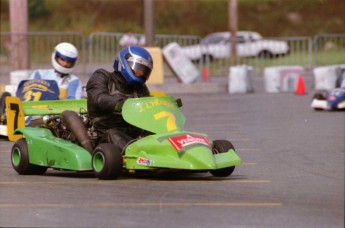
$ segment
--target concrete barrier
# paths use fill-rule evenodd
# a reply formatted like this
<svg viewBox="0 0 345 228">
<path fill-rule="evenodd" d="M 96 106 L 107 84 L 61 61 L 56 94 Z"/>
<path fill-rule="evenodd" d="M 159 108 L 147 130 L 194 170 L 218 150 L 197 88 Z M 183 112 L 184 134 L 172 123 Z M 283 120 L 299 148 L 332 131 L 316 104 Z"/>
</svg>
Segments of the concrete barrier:
<svg viewBox="0 0 345 228">
<path fill-rule="evenodd" d="M 317 67 L 313 69 L 314 81 L 314 89 L 317 90 L 328 90 L 336 88 L 336 82 L 338 77 L 337 72 L 337 68 L 341 67 L 345 69 L 345 64 L 341 64 L 339 65 L 331 65 L 319 67 Z"/>
<path fill-rule="evenodd" d="M 197 68 L 191 61 L 183 52 L 181 46 L 177 43 L 173 42 L 166 45 L 163 49 L 163 55 L 166 63 L 167 63 L 171 70 L 174 74 L 182 83 L 189 84 L 196 82 L 197 80 L 200 76 L 201 75 Z"/>
<path fill-rule="evenodd" d="M 230 94 L 237 93 L 246 93 L 253 92 L 254 90 L 252 85 L 251 76 L 253 69 L 251 66 L 243 65 L 239 65 L 241 66 L 234 66 L 229 68 L 228 83 L 228 91 Z"/>
<path fill-rule="evenodd" d="M 0 86 L 0 90 L 1 94 L 6 91 L 7 92 L 11 93 L 12 97 L 16 95 L 17 86 L 19 85 L 20 81 L 28 79 L 31 74 L 34 71 L 32 70 L 16 70 L 10 72 L 10 83 L 9 85 L 5 85 L 1 84 Z"/>
<path fill-rule="evenodd" d="M 303 76 L 304 72 L 304 68 L 301 66 L 275 66 L 273 67 L 266 67 L 264 70 L 265 86 L 266 92 L 272 93 L 285 92 L 295 92 L 299 76 Z"/>
<path fill-rule="evenodd" d="M 149 79 L 146 84 L 163 84 L 164 82 L 164 76 L 163 61 L 163 57 L 161 48 L 155 47 L 145 47 L 151 55 L 153 59 L 154 65 L 153 63 L 154 66 Z"/>
<path fill-rule="evenodd" d="M 10 84 L 13 85 L 18 85 L 20 81 L 24 80 L 29 78 L 29 77 L 33 71 L 31 70 L 18 70 L 14 71 L 11 71 L 10 74 Z"/>
</svg>

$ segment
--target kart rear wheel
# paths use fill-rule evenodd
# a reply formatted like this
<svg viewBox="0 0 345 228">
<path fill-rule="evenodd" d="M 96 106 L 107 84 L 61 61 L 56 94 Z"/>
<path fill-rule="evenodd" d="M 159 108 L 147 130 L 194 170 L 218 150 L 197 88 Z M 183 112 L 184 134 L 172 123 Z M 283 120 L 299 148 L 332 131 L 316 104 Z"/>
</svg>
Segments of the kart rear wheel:
<svg viewBox="0 0 345 228">
<path fill-rule="evenodd" d="M 5 112 L 6 106 L 5 108 L 6 104 L 5 101 L 6 97 L 8 97 L 12 95 L 8 92 L 4 92 L 4 94 L 3 92 L 0 98 L 0 116 L 1 116 L 7 112 Z M 4 122 L 6 118 L 5 117 L 4 115 L 2 122 L 3 120 Z M 3 123 L 6 124 L 6 122 Z"/>
<path fill-rule="evenodd" d="M 314 94 L 312 99 L 323 100 L 327 100 L 327 96 L 326 96 L 325 92 L 316 92 L 318 93 Z"/>
<path fill-rule="evenodd" d="M 230 142 L 226 140 L 215 140 L 213 141 L 214 145 L 212 150 L 213 154 L 224 153 L 229 151 L 230 149 L 234 149 L 234 147 L 231 142 Z M 230 166 L 232 167 L 221 168 L 223 169 L 211 170 L 210 172 L 213 176 L 218 177 L 226 177 L 232 174 L 235 168 L 235 166 Z"/>
<path fill-rule="evenodd" d="M 259 52 L 258 57 L 261 58 L 273 58 L 274 56 L 275 55 L 271 52 L 267 50 L 263 50 Z"/>
<path fill-rule="evenodd" d="M 318 91 L 318 92 L 314 94 L 312 98 L 312 102 L 322 101 L 326 101 L 327 99 L 327 92 L 325 91 Z M 317 111 L 321 111 L 325 109 L 327 107 L 314 107 L 314 110 Z M 318 100 L 316 101 L 313 100 Z M 327 106 L 326 104 L 325 106 Z"/>
<path fill-rule="evenodd" d="M 123 160 L 122 155 L 120 150 L 116 145 L 108 143 L 102 143 L 104 144 L 99 144 L 95 149 L 92 158 L 92 166 L 94 171 L 96 175 L 99 179 L 107 180 L 116 179 L 121 175 L 123 166 Z"/>
<path fill-rule="evenodd" d="M 28 175 L 33 174 L 40 175 L 44 174 L 47 170 L 47 167 L 30 164 L 29 161 L 28 147 L 25 139 L 23 138 L 19 140 L 13 145 L 11 152 L 11 162 L 13 167 L 17 172 L 18 174 L 23 175 Z"/>
</svg>

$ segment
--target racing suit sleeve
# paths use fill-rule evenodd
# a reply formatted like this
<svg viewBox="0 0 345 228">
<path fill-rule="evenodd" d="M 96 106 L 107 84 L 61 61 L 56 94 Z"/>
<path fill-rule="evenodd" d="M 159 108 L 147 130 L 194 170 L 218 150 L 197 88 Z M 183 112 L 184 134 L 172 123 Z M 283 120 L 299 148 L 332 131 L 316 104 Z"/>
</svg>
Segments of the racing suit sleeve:
<svg viewBox="0 0 345 228">
<path fill-rule="evenodd" d="M 92 110 L 97 110 L 97 112 L 114 112 L 117 104 L 121 105 L 125 101 L 126 97 L 120 93 L 112 95 L 108 94 L 109 74 L 111 73 L 101 69 L 94 72 L 90 78 L 87 83 L 86 89 L 87 93 L 89 106 L 92 106 Z"/>
<path fill-rule="evenodd" d="M 36 71 L 32 72 L 28 79 L 30 80 L 35 79 L 41 79 L 41 75 L 39 71 L 40 70 L 34 70 Z"/>
<path fill-rule="evenodd" d="M 81 96 L 80 81 L 79 79 L 75 79 L 71 81 L 68 86 L 67 91 L 67 99 L 80 99 Z"/>
</svg>

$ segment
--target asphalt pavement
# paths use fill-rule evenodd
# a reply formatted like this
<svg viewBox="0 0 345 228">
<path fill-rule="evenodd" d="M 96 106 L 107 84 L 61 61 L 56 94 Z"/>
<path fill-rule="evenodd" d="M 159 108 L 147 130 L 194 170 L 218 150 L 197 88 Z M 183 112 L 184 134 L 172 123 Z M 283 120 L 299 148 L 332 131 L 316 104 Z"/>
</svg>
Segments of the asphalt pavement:
<svg viewBox="0 0 345 228">
<path fill-rule="evenodd" d="M 335 228 L 344 227 L 344 176 L 345 112 L 315 111 L 310 108 L 311 98 L 313 94 L 311 78 L 306 78 L 307 95 L 296 95 L 292 93 L 269 94 L 264 91 L 264 82 L 262 77 L 253 78 L 255 92 L 246 94 L 227 94 L 226 78 L 219 78 L 212 82 L 202 82 L 187 88 L 192 90 L 199 89 L 199 93 L 187 93 L 183 85 L 171 95 L 182 98 L 183 103 L 182 110 L 187 118 L 186 130 L 208 133 L 212 139 L 227 139 L 233 143 L 238 154 L 243 159 L 243 164 L 237 167 L 232 175 L 226 178 L 215 178 L 208 173 L 179 175 L 150 175 L 142 176 L 124 175 L 119 180 L 107 181 L 97 180 L 92 173 L 79 173 L 54 170 L 49 170 L 44 176 L 20 176 L 12 169 L 10 161 L 10 151 L 13 143 L 1 138 L 0 146 L 0 227 L 213 227 L 289 227 Z M 217 93 L 202 91 L 199 86 L 206 88 L 208 83 L 214 83 L 225 90 Z M 171 84 L 152 89 L 171 89 L 175 79 L 171 79 Z"/>
</svg>

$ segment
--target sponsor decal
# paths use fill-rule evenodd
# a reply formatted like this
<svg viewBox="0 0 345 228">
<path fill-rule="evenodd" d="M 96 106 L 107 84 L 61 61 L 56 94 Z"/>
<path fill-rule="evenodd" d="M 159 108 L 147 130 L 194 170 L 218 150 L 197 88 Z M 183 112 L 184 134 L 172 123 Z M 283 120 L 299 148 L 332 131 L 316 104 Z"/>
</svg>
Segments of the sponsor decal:
<svg viewBox="0 0 345 228">
<path fill-rule="evenodd" d="M 145 158 L 139 157 L 136 162 L 138 163 L 136 164 L 145 165 L 149 166 L 151 163 L 151 161 L 150 160 Z"/>
<path fill-rule="evenodd" d="M 157 106 L 165 106 L 172 109 L 175 107 L 174 104 L 168 101 L 157 99 L 153 100 L 152 100 L 148 102 L 145 102 L 145 106 L 147 109 L 151 109 Z"/>
<path fill-rule="evenodd" d="M 51 86 L 49 82 L 42 80 L 29 80 L 24 83 L 22 92 L 24 93 L 30 91 L 34 90 L 41 91 L 45 92 L 54 93 L 54 91 L 49 89 L 50 85 Z"/>
<path fill-rule="evenodd" d="M 330 101 L 333 101 L 337 98 L 335 96 L 331 96 L 327 99 Z"/>
<path fill-rule="evenodd" d="M 24 101 L 29 101 L 48 100 L 55 100 L 58 98 L 59 94 L 58 86 L 56 82 L 52 80 L 39 80 L 36 79 L 32 80 L 25 80 L 21 81 L 18 87 L 16 94 L 17 97 Z"/>
<path fill-rule="evenodd" d="M 176 150 L 179 151 L 183 148 L 190 145 L 197 144 L 202 144 L 208 146 L 210 146 L 210 143 L 207 137 L 191 134 L 185 134 L 187 135 L 182 135 L 168 138 L 169 141 Z"/>
<path fill-rule="evenodd" d="M 147 110 L 149 110 L 158 106 L 164 106 L 171 109 L 175 109 L 176 108 L 176 104 L 172 103 L 168 101 L 156 99 L 155 100 L 151 100 L 148 102 L 143 103 L 142 105 L 140 104 L 139 103 L 138 110 L 139 112 L 143 112 Z"/>
</svg>

